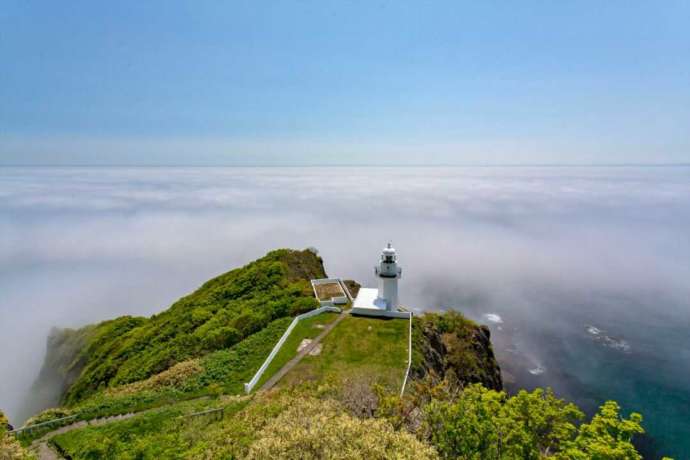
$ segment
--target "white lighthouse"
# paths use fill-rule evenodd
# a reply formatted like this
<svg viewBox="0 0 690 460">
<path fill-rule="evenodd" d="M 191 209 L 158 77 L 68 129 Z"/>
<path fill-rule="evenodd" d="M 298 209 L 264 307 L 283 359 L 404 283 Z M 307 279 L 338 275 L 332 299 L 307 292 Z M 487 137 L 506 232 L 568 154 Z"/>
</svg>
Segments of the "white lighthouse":
<svg viewBox="0 0 690 460">
<path fill-rule="evenodd" d="M 379 264 L 375 268 L 375 274 L 378 278 L 378 296 L 381 302 L 384 302 L 388 311 L 396 311 L 398 306 L 398 280 L 401 276 L 401 268 L 397 264 L 397 257 L 395 249 L 388 243 L 387 247 L 383 249 Z"/>
<path fill-rule="evenodd" d="M 361 288 L 358 293 L 352 308 L 352 313 L 358 315 L 379 316 L 408 318 L 410 313 L 398 311 L 399 304 L 398 295 L 398 281 L 401 276 L 401 268 L 397 263 L 397 255 L 396 250 L 389 244 L 383 249 L 380 259 L 379 264 L 375 267 L 374 272 L 378 280 L 378 289 L 368 288 Z"/>
</svg>

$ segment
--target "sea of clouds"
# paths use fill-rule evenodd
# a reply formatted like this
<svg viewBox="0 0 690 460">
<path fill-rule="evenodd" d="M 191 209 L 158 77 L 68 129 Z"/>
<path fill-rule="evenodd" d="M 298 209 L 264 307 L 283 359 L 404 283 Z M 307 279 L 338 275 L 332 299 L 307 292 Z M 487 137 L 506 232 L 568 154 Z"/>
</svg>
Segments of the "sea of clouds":
<svg viewBox="0 0 690 460">
<path fill-rule="evenodd" d="M 401 302 L 415 309 L 457 309 L 510 335 L 496 346 L 500 358 L 519 352 L 529 368 L 547 376 L 551 373 L 543 336 L 555 341 L 562 331 L 585 335 L 592 326 L 629 345 L 631 352 L 647 343 L 636 328 L 625 330 L 635 317 L 644 316 L 663 333 L 665 325 L 690 324 L 690 167 L 666 167 L 344 168 L 0 168 L 0 365 L 0 406 L 14 418 L 43 360 L 46 336 L 52 326 L 74 327 L 124 314 L 149 315 L 162 309 L 209 278 L 254 259 L 277 247 L 317 247 L 330 275 L 352 278 L 373 286 L 373 267 L 384 244 L 391 240 L 402 264 Z M 690 344 L 678 354 L 690 364 Z M 661 342 L 645 346 L 663 347 Z"/>
</svg>

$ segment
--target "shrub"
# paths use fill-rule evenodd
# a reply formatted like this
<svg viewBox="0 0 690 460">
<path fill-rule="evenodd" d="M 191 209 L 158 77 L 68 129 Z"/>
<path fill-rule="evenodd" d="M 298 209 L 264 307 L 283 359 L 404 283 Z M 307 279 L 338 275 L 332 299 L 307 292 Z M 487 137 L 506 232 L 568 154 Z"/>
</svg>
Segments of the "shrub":
<svg viewBox="0 0 690 460">
<path fill-rule="evenodd" d="M 644 433 L 641 423 L 642 415 L 633 412 L 628 419 L 622 418 L 619 413 L 620 409 L 617 403 L 613 401 L 607 401 L 599 410 L 590 423 L 583 424 L 578 428 L 577 436 L 574 440 L 566 442 L 563 451 L 556 456 L 560 459 L 582 460 L 593 459 L 624 460 L 638 460 L 642 458 L 636 450 L 632 443 L 633 435 Z"/>
<path fill-rule="evenodd" d="M 425 424 L 425 436 L 438 450 L 442 457 L 470 459 L 489 458 L 512 459 L 539 459 L 548 457 L 579 460 L 593 459 L 620 460 L 637 460 L 642 459 L 632 443 L 633 436 L 643 432 L 641 425 L 641 415 L 633 413 L 628 420 L 619 416 L 619 406 L 614 402 L 606 402 L 590 423 L 576 424 L 584 416 L 576 406 L 555 397 L 550 390 L 537 389 L 531 392 L 521 391 L 515 396 L 509 398 L 505 393 L 486 389 L 479 385 L 473 385 L 464 389 L 455 400 L 442 400 L 434 399 L 424 408 Z"/>
<path fill-rule="evenodd" d="M 432 448 L 418 440 L 412 435 L 403 431 L 396 431 L 383 419 L 358 419 L 347 414 L 332 400 L 323 401 L 313 398 L 295 399 L 287 409 L 268 423 L 257 435 L 258 439 L 250 446 L 247 459 L 259 459 L 274 458 L 307 460 L 312 459 L 351 459 L 355 458 L 378 459 L 400 458 L 433 459 L 438 457 Z"/>
<path fill-rule="evenodd" d="M 223 389 L 221 385 L 217 383 L 211 383 L 207 388 L 207 390 L 208 394 L 212 396 L 217 398 L 221 396 L 223 393 Z"/>
<path fill-rule="evenodd" d="M 14 435 L 8 433 L 9 424 L 7 419 L 2 411 L 0 411 L 0 460 L 21 460 L 33 458 L 20 444 L 16 439 Z"/>
<path fill-rule="evenodd" d="M 145 380 L 105 390 L 105 396 L 116 396 L 133 394 L 148 390 L 159 390 L 167 388 L 182 389 L 189 379 L 203 371 L 199 359 L 194 359 L 179 363 L 168 369 Z"/>
<path fill-rule="evenodd" d="M 68 408 L 61 407 L 59 408 L 52 408 L 46 409 L 38 414 L 30 418 L 26 421 L 25 425 L 33 425 L 57 419 L 67 417 L 73 414 L 72 410 Z"/>
</svg>

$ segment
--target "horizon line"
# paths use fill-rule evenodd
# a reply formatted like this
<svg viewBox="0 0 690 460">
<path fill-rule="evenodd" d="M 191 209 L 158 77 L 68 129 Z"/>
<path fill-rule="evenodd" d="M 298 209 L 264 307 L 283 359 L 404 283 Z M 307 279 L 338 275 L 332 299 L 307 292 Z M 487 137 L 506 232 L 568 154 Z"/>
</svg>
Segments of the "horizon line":
<svg viewBox="0 0 690 460">
<path fill-rule="evenodd" d="M 427 164 L 407 164 L 345 163 L 332 164 L 326 163 L 294 164 L 196 164 L 192 163 L 168 164 L 132 164 L 122 163 L 82 164 L 77 163 L 69 164 L 0 164 L 0 168 L 16 168 L 20 167 L 27 168 L 67 168 L 82 167 L 86 168 L 113 167 L 120 167 L 163 168 L 167 167 L 174 168 L 188 167 L 205 168 L 212 168 L 216 167 L 225 168 L 299 168 L 336 167 L 340 168 L 351 167 L 378 167 L 383 168 L 387 167 L 404 168 L 418 167 L 416 168 L 447 167 L 467 168 L 472 167 L 541 167 L 673 167 L 690 166 L 690 162 L 670 162 L 668 163 L 507 163 L 465 164 L 449 163 Z"/>
</svg>

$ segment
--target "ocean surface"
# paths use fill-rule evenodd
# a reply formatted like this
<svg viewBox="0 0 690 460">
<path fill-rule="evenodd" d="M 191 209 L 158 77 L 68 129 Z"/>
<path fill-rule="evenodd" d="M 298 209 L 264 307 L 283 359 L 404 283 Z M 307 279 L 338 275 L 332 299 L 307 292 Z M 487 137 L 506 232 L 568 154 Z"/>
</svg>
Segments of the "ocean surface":
<svg viewBox="0 0 690 460">
<path fill-rule="evenodd" d="M 0 168 L 0 364 L 0 405 L 16 423 L 26 416 L 21 407 L 44 356 L 46 336 L 52 326 L 73 327 L 123 314 L 147 315 L 159 311 L 212 276 L 245 263 L 277 247 L 316 247 L 324 259 L 328 273 L 374 285 L 373 268 L 382 247 L 390 240 L 397 249 L 403 270 L 400 288 L 401 302 L 416 310 L 457 310 L 489 326 L 509 391 L 547 385 L 591 413 L 607 398 L 619 401 L 624 412 L 641 411 L 648 434 L 638 442 L 646 458 L 690 458 L 690 167 L 515 167 L 381 168 Z"/>
</svg>

